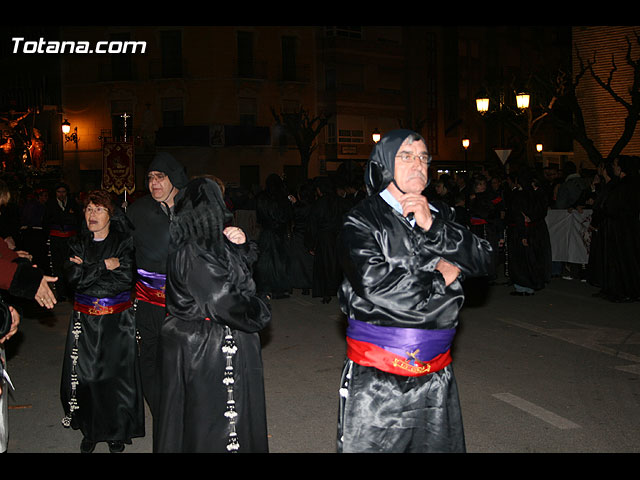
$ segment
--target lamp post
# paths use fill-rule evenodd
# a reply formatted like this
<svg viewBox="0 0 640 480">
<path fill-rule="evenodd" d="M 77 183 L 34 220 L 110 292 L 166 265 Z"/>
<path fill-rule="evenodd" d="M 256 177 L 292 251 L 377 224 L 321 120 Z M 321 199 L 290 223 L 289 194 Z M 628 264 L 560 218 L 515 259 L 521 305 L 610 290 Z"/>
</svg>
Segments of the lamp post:
<svg viewBox="0 0 640 480">
<path fill-rule="evenodd" d="M 381 134 L 377 128 L 375 128 L 372 133 L 372 138 L 373 142 L 377 144 L 380 140 L 381 138 Z"/>
</svg>

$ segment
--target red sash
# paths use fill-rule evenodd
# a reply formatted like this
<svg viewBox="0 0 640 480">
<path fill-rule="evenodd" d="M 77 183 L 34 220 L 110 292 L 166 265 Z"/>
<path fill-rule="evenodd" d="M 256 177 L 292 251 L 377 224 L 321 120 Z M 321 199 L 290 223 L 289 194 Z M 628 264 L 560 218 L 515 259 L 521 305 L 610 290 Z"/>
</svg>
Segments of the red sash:
<svg viewBox="0 0 640 480">
<path fill-rule="evenodd" d="M 77 232 L 74 230 L 69 231 L 55 230 L 53 229 L 49 232 L 51 236 L 52 236 L 64 238 L 75 236 Z"/>
<path fill-rule="evenodd" d="M 148 286 L 144 285 L 141 281 L 137 281 L 135 285 L 135 295 L 138 300 L 153 304 L 158 306 L 165 307 L 165 293 L 164 289 L 154 289 Z"/>
<path fill-rule="evenodd" d="M 423 376 L 438 371 L 450 364 L 452 360 L 450 349 L 428 361 L 424 361 L 403 357 L 392 352 L 386 350 L 371 343 L 360 341 L 347 337 L 347 357 L 360 365 L 373 367 L 386 372 L 404 376 Z"/>
</svg>

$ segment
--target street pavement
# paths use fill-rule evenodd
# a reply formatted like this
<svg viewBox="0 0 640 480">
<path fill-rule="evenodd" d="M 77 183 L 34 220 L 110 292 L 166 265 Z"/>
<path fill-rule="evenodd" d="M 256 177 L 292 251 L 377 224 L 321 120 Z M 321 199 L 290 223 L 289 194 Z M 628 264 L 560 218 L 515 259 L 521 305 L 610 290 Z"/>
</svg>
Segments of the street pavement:
<svg viewBox="0 0 640 480">
<path fill-rule="evenodd" d="M 558 279 L 530 298 L 509 296 L 510 287 L 504 285 L 488 286 L 481 282 L 467 282 L 468 297 L 461 314 L 461 324 L 452 353 L 461 398 L 468 452 L 473 453 L 640 453 L 640 303 L 614 304 L 593 296 L 597 290 L 582 281 Z M 274 453 L 335 453 L 339 378 L 345 352 L 345 320 L 334 298 L 328 305 L 296 290 L 289 299 L 274 300 L 272 325 L 262 332 L 264 370 L 270 451 Z M 19 333 L 7 343 L 8 371 L 16 389 L 10 395 L 10 453 L 78 453 L 82 433 L 61 426 L 63 411 L 58 397 L 64 344 L 71 308 L 69 303 L 59 303 L 51 313 L 27 304 Z M 151 420 L 147 410 L 146 435 L 127 446 L 124 453 L 151 453 Z M 108 452 L 106 444 L 97 444 L 96 453 Z"/>
</svg>

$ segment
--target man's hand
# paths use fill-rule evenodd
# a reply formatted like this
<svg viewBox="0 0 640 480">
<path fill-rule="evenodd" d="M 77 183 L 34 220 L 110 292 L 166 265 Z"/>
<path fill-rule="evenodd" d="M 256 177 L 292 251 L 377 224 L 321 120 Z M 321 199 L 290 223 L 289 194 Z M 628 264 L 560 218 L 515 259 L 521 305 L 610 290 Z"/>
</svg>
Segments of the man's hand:
<svg viewBox="0 0 640 480">
<path fill-rule="evenodd" d="M 120 266 L 119 258 L 115 257 L 111 257 L 104 260 L 107 270 L 114 270 Z"/>
<path fill-rule="evenodd" d="M 440 271 L 444 278 L 446 287 L 450 285 L 457 279 L 460 274 L 460 269 L 454 265 L 448 262 L 441 258 L 436 266 L 436 270 Z"/>
<path fill-rule="evenodd" d="M 226 227 L 223 231 L 223 233 L 232 243 L 240 245 L 246 243 L 246 238 L 245 234 L 241 228 L 235 227 Z"/>
<path fill-rule="evenodd" d="M 39 305 L 44 307 L 50 309 L 57 303 L 55 296 L 51 290 L 48 284 L 50 282 L 55 282 L 59 279 L 56 277 L 43 276 L 43 278 L 37 291 L 35 297 L 35 299 Z"/>
<path fill-rule="evenodd" d="M 4 342 L 10 338 L 17 332 L 20 321 L 20 316 L 18 312 L 12 306 L 8 306 L 11 314 L 11 320 L 12 318 L 10 329 L 8 333 L 4 337 L 0 338 L 0 344 L 4 343 Z"/>
<path fill-rule="evenodd" d="M 428 231 L 431 227 L 433 220 L 427 199 L 424 195 L 420 194 L 406 193 L 407 194 L 402 194 L 399 200 L 403 210 L 403 215 L 406 217 L 409 213 L 413 213 L 416 224 L 420 226 L 423 230 Z"/>
<path fill-rule="evenodd" d="M 33 257 L 32 256 L 29 252 L 21 250 L 15 250 L 15 252 L 18 256 L 18 257 L 26 259 L 30 261 L 31 262 Z"/>
</svg>

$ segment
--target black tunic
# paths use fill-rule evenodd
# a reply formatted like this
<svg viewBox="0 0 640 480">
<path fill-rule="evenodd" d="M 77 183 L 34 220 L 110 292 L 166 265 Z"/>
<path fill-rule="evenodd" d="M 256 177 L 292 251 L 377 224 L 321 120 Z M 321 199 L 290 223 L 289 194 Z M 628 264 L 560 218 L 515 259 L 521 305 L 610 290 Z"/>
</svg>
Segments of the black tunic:
<svg viewBox="0 0 640 480">
<path fill-rule="evenodd" d="M 545 219 L 548 209 L 546 192 L 542 189 L 535 190 L 530 187 L 521 190 L 514 191 L 509 201 L 507 215 L 507 251 L 508 273 L 511 282 L 518 285 L 536 290 L 542 289 L 551 280 L 551 247 L 548 229 Z M 526 239 L 526 246 L 522 241 Z M 525 220 L 525 215 L 529 220 Z"/>
<path fill-rule="evenodd" d="M 110 441 L 120 441 L 131 444 L 131 438 L 144 436 L 144 407 L 137 353 L 136 332 L 132 308 L 122 312 L 103 315 L 92 315 L 74 311 L 70 322 L 62 370 L 61 393 L 62 406 L 67 416 L 71 415 L 69 403 L 72 399 L 72 356 L 75 345 L 73 329 L 80 328 L 80 333 L 77 343 L 77 364 L 75 368 L 78 378 L 76 398 L 79 408 L 72 413 L 70 427 L 80 429 L 85 437 L 93 442 Z M 92 235 L 86 232 L 69 242 L 70 256 L 79 256 L 84 261 L 80 266 L 68 260 L 65 265 L 66 278 L 75 292 L 98 298 L 113 297 L 123 292 L 130 292 L 133 284 L 133 242 L 131 236 L 112 230 L 103 241 L 93 241 Z M 117 256 L 121 265 L 114 270 L 107 270 L 104 259 Z"/>
<path fill-rule="evenodd" d="M 312 277 L 312 297 L 331 297 L 336 295 L 343 277 L 336 251 L 337 236 L 341 226 L 343 217 L 349 206 L 346 201 L 334 193 L 326 193 L 313 203 L 309 216 L 306 237 L 306 242 L 308 249 L 314 252 L 314 257 Z"/>
<path fill-rule="evenodd" d="M 169 243 L 169 229 L 170 221 L 169 212 L 157 201 L 150 195 L 146 195 L 133 203 L 127 210 L 127 216 L 134 227 L 133 235 L 135 255 L 135 268 L 161 274 L 166 274 Z M 155 384 L 158 366 L 157 346 L 161 325 L 165 318 L 166 312 L 164 306 L 137 299 L 136 304 L 135 320 L 140 338 L 140 356 L 144 394 L 153 415 L 155 412 L 158 393 Z"/>
<path fill-rule="evenodd" d="M 605 245 L 603 265 L 602 292 L 608 299 L 616 301 L 640 300 L 640 177 L 634 176 L 625 176 L 615 183 L 603 204 L 604 216 L 600 229 L 604 238 Z"/>
<path fill-rule="evenodd" d="M 260 338 L 257 332 L 266 326 L 271 319 L 269 307 L 256 296 L 250 266 L 257 258 L 254 244 L 234 245 L 225 240 L 225 254 L 220 257 L 190 242 L 169 256 L 167 284 L 167 318 L 161 329 L 160 350 L 161 354 L 160 409 L 154 417 L 154 452 L 268 452 L 268 447 Z M 232 396 L 235 403 L 235 431 L 237 435 L 237 450 L 228 450 L 233 430 L 230 418 L 226 416 L 229 397 L 228 385 L 224 383 L 226 369 L 230 364 L 233 373 Z M 223 348 L 229 339 L 237 348 L 229 363 Z"/>
<path fill-rule="evenodd" d="M 491 247 L 488 242 L 475 236 L 466 228 L 453 221 L 453 209 L 442 203 L 433 202 L 441 213 L 433 213 L 434 221 L 429 231 L 414 227 L 378 195 L 374 193 L 347 214 L 339 239 L 339 257 L 346 277 L 339 292 L 341 308 L 346 315 L 360 321 L 382 326 L 421 329 L 452 329 L 458 326 L 458 313 L 464 302 L 464 294 L 460 278 L 447 287 L 443 277 L 435 268 L 441 257 L 459 267 L 464 276 L 487 275 L 490 264 Z M 419 377 L 407 377 L 385 372 L 347 360 L 342 379 L 345 396 L 341 396 L 337 450 L 345 452 L 458 452 L 466 450 L 457 388 L 451 364 L 439 371 Z"/>
<path fill-rule="evenodd" d="M 259 257 L 255 267 L 255 280 L 259 292 L 272 294 L 277 296 L 289 293 L 292 287 L 289 274 L 290 256 L 290 248 L 289 239 L 290 229 L 293 219 L 292 205 L 286 196 L 278 195 L 266 191 L 260 193 L 256 200 L 256 212 L 257 222 L 262 226 L 258 241 Z"/>
<path fill-rule="evenodd" d="M 310 204 L 299 200 L 294 206 L 294 219 L 290 245 L 291 256 L 290 261 L 289 275 L 292 288 L 305 289 L 310 290 L 312 286 L 313 264 L 314 257 L 306 246 L 305 239 L 307 226 L 311 208 Z"/>
</svg>

